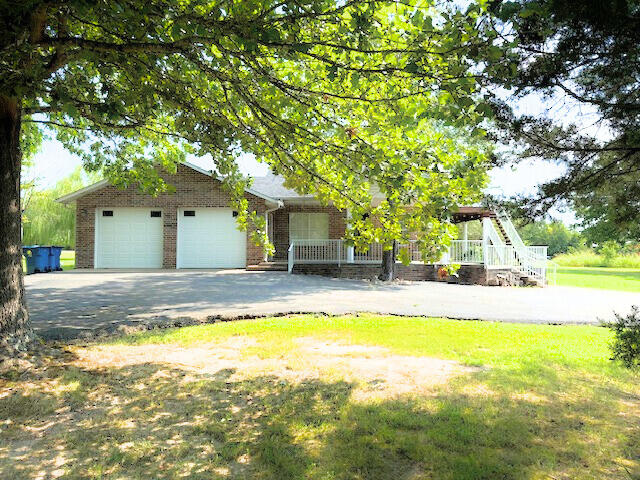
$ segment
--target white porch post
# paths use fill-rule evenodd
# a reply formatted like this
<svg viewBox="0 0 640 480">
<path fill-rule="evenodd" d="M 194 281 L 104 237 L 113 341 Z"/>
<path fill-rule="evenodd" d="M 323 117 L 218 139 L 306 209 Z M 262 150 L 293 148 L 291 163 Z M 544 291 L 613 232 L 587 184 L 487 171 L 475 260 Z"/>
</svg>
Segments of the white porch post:
<svg viewBox="0 0 640 480">
<path fill-rule="evenodd" d="M 463 224 L 463 253 L 466 254 L 468 250 L 469 245 L 468 244 L 468 223 L 466 220 Z"/>
<path fill-rule="evenodd" d="M 346 255 L 346 262 L 349 263 L 354 263 L 354 248 L 351 244 L 347 246 Z M 351 212 L 348 208 L 346 213 L 347 219 L 347 224 L 350 224 L 349 220 L 351 219 Z"/>
<path fill-rule="evenodd" d="M 489 257 L 489 232 L 491 227 L 492 227 L 491 223 L 491 219 L 488 217 L 482 217 L 482 239 L 483 257 L 483 261 L 486 267 Z"/>
<path fill-rule="evenodd" d="M 270 241 L 269 234 L 269 210 L 266 210 L 264 216 L 265 214 L 265 233 L 267 237 L 267 241 Z M 267 262 L 268 260 L 268 255 L 266 251 L 265 250 L 263 257 L 264 257 L 264 261 Z"/>
</svg>

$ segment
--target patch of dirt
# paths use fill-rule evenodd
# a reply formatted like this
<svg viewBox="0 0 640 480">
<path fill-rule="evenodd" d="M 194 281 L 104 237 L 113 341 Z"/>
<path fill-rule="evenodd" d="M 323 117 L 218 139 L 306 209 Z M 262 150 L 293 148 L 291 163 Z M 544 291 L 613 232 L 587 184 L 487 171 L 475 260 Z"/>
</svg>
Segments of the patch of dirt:
<svg viewBox="0 0 640 480">
<path fill-rule="evenodd" d="M 172 344 L 162 345 L 154 344 L 137 346 L 121 345 L 101 345 L 88 348 L 80 348 L 74 351 L 76 358 L 74 362 L 76 366 L 85 368 L 120 367 L 131 365 L 150 363 L 159 363 L 204 373 L 213 373 L 226 369 L 236 369 L 242 364 L 241 355 L 242 350 L 257 343 L 254 338 L 244 337 L 231 337 L 223 343 L 201 344 L 197 346 L 184 347 Z"/>
<path fill-rule="evenodd" d="M 360 386 L 354 392 L 355 396 L 369 396 L 373 393 L 382 396 L 396 395 L 414 392 L 422 393 L 445 383 L 455 376 L 478 370 L 453 361 L 434 358 L 396 355 L 384 347 L 321 341 L 312 337 L 305 337 L 295 340 L 300 350 L 287 356 L 275 358 L 246 357 L 243 353 L 243 349 L 257 345 L 255 338 L 243 337 L 230 337 L 222 343 L 183 347 L 172 345 L 152 345 L 130 346 L 123 345 L 99 346 L 76 349 L 76 364 L 85 368 L 118 367 L 138 364 L 157 363 L 205 374 L 215 374 L 221 371 L 228 371 L 236 378 L 242 378 L 252 374 L 265 374 L 272 375 L 291 381 L 301 381 L 326 375 L 339 376 Z"/>
<path fill-rule="evenodd" d="M 310 352 L 314 357 L 314 363 L 321 369 L 341 370 L 347 379 L 367 384 L 363 393 L 375 390 L 389 394 L 400 394 L 423 390 L 446 383 L 453 376 L 471 372 L 477 370 L 454 361 L 427 357 L 406 356 L 393 354 L 386 348 L 375 346 L 323 342 L 313 338 L 300 338 L 299 342 L 305 351 Z"/>
<path fill-rule="evenodd" d="M 379 356 L 389 354 L 389 350 L 378 346 L 373 346 L 353 344 L 343 344 L 335 342 L 322 342 L 313 337 L 301 337 L 295 340 L 306 352 L 314 355 L 331 356 Z"/>
</svg>

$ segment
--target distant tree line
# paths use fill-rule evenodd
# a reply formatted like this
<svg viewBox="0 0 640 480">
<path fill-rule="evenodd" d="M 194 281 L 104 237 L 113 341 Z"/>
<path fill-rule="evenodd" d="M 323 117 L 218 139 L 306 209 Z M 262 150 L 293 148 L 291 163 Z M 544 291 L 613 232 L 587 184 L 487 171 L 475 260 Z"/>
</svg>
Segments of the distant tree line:
<svg viewBox="0 0 640 480">
<path fill-rule="evenodd" d="M 23 245 L 30 245 L 38 244 L 45 245 L 57 245 L 71 248 L 75 248 L 75 210 L 70 206 L 57 203 L 56 199 L 66 194 L 81 188 L 99 179 L 98 173 L 86 174 L 80 166 L 72 174 L 57 182 L 51 189 L 40 189 L 31 181 L 26 190 L 23 184 L 24 195 L 23 202 Z"/>
</svg>

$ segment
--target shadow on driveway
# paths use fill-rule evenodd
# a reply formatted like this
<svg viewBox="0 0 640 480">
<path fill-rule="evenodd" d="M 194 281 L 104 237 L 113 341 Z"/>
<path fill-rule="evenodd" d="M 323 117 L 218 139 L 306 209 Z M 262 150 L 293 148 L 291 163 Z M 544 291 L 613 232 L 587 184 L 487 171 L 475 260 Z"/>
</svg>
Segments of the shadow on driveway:
<svg viewBox="0 0 640 480">
<path fill-rule="evenodd" d="M 404 315 L 444 316 L 454 318 L 537 323 L 599 323 L 599 319 L 610 319 L 614 310 L 624 313 L 635 303 L 640 303 L 640 296 L 633 293 L 563 287 L 533 288 L 509 288 L 453 285 L 437 282 L 403 282 L 387 284 L 304 275 L 290 275 L 285 272 L 247 272 L 243 270 L 166 270 L 133 271 L 118 270 L 73 270 L 24 277 L 33 326 L 41 336 L 51 339 L 77 338 L 83 331 L 103 330 L 112 331 L 123 325 L 134 325 L 143 322 L 186 323 L 220 317 L 231 318 L 302 312 L 337 314 L 368 312 Z"/>
</svg>

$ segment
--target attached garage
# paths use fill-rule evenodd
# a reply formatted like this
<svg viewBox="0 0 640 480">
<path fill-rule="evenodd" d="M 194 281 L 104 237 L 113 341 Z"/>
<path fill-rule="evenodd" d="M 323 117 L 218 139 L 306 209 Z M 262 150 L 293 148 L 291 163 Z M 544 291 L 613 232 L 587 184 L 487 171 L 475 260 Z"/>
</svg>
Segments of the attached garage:
<svg viewBox="0 0 640 480">
<path fill-rule="evenodd" d="M 146 208 L 98 208 L 96 212 L 95 237 L 95 268 L 162 268 L 163 258 L 163 224 L 162 211 L 158 209 Z"/>
<path fill-rule="evenodd" d="M 246 264 L 246 232 L 237 230 L 236 212 L 228 208 L 180 208 L 177 214 L 177 268 L 244 268 Z"/>
<path fill-rule="evenodd" d="M 59 198 L 59 203 L 76 205 L 76 268 L 156 268 L 160 269 L 183 268 L 244 268 L 248 265 L 256 265 L 264 260 L 264 250 L 247 239 L 254 225 L 249 225 L 249 232 L 237 230 L 237 216 L 231 206 L 231 197 L 211 172 L 185 162 L 177 166 L 174 173 L 160 171 L 162 179 L 172 187 L 153 196 L 143 192 L 134 184 L 120 189 L 105 179 Z M 247 187 L 244 196 L 249 210 L 265 216 L 284 205 L 282 201 Z"/>
</svg>

